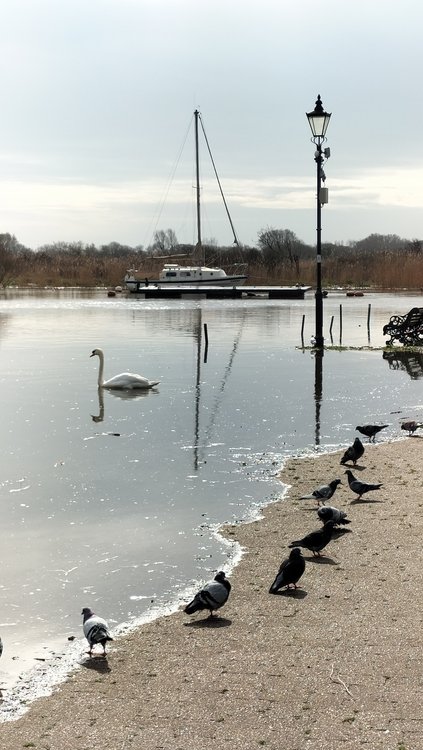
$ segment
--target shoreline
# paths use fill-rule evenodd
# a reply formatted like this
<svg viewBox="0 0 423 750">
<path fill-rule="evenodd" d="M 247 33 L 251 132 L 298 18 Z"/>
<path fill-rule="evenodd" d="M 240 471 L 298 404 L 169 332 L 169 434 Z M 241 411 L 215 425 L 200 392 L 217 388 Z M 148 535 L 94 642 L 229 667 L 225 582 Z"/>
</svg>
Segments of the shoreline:
<svg viewBox="0 0 423 750">
<path fill-rule="evenodd" d="M 258 520 L 224 527 L 224 536 L 239 543 L 245 552 L 230 576 L 233 591 L 220 616 L 209 622 L 202 613 L 189 618 L 181 610 L 154 620 L 115 641 L 106 659 L 91 659 L 54 689 L 53 695 L 35 701 L 22 717 L 0 725 L 1 745 L 11 750 L 27 746 L 57 750 L 93 748 L 183 748 L 280 749 L 281 743 L 291 750 L 312 746 L 353 749 L 362 744 L 371 748 L 412 750 L 422 744 L 421 657 L 417 647 L 421 621 L 419 606 L 422 585 L 412 566 L 418 567 L 423 526 L 420 470 L 422 438 L 416 436 L 374 446 L 365 442 L 365 453 L 353 473 L 364 481 L 384 483 L 369 501 L 355 502 L 338 461 L 343 451 L 304 458 L 289 458 L 279 479 L 289 486 L 283 498 L 264 507 Z M 306 570 L 297 593 L 269 596 L 268 589 L 291 540 L 319 526 L 315 501 L 297 498 L 337 475 L 343 482 L 330 503 L 347 511 L 352 532 L 329 544 L 324 559 L 318 562 L 305 550 Z"/>
</svg>

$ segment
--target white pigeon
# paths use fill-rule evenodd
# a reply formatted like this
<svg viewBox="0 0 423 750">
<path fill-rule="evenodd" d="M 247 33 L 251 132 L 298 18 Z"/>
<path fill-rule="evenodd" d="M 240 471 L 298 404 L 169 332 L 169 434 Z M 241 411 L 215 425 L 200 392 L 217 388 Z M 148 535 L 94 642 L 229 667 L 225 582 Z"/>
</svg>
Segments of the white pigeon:
<svg viewBox="0 0 423 750">
<path fill-rule="evenodd" d="M 110 634 L 108 625 L 106 621 L 97 615 L 89 608 L 83 608 L 82 612 L 83 618 L 83 631 L 89 645 L 89 654 L 91 657 L 93 648 L 97 644 L 101 644 L 103 647 L 103 654 L 106 655 L 106 643 L 113 640 Z"/>
</svg>

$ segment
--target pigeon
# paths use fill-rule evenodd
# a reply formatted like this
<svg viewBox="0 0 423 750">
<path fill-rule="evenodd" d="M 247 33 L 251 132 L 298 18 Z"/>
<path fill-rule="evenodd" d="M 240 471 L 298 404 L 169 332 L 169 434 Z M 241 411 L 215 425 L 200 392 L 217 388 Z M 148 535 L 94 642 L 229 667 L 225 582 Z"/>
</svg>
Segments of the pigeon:
<svg viewBox="0 0 423 750">
<path fill-rule="evenodd" d="M 335 479 L 325 485 L 321 485 L 310 494 L 306 495 L 300 497 L 300 499 L 316 499 L 319 504 L 324 502 L 332 497 L 337 487 L 341 483 L 341 479 Z"/>
<path fill-rule="evenodd" d="M 305 561 L 302 555 L 299 547 L 294 547 L 291 551 L 289 557 L 282 562 L 276 577 L 269 590 L 269 594 L 276 594 L 279 590 L 281 588 L 285 586 L 289 589 L 292 584 L 295 590 L 297 588 L 296 584 L 303 574 L 305 570 Z"/>
<path fill-rule="evenodd" d="M 208 609 L 212 618 L 214 612 L 223 606 L 228 599 L 231 588 L 231 584 L 226 577 L 224 572 L 220 571 L 216 575 L 213 580 L 208 583 L 197 593 L 192 601 L 185 607 L 184 612 L 188 614 L 192 614 L 201 610 Z"/>
<path fill-rule="evenodd" d="M 106 643 L 113 640 L 110 634 L 107 622 L 103 619 L 95 614 L 90 608 L 83 608 L 82 612 L 83 618 L 83 631 L 89 645 L 89 655 L 91 656 L 93 648 L 96 644 L 101 644 L 103 647 L 103 654 L 106 655 Z"/>
<path fill-rule="evenodd" d="M 414 420 L 410 420 L 403 422 L 401 425 L 401 429 L 404 430 L 408 431 L 409 436 L 410 435 L 416 431 L 416 429 L 423 427 L 423 424 L 419 423 Z"/>
<path fill-rule="evenodd" d="M 334 520 L 327 520 L 323 527 L 315 531 L 313 531 L 301 539 L 294 541 L 288 545 L 289 548 L 298 547 L 306 548 L 313 552 L 313 555 L 317 555 L 320 556 L 320 551 L 328 544 L 332 537 L 332 534 L 335 524 Z"/>
<path fill-rule="evenodd" d="M 367 424 L 369 425 L 356 426 L 356 430 L 369 438 L 369 442 L 375 442 L 375 437 L 377 433 L 388 426 L 387 424 L 383 425 L 377 425 Z"/>
<path fill-rule="evenodd" d="M 382 483 L 375 484 L 371 484 L 365 483 L 355 478 L 350 469 L 344 473 L 346 473 L 348 477 L 348 481 L 350 489 L 358 495 L 357 499 L 360 500 L 363 494 L 371 491 L 380 489 L 382 487 Z"/>
<path fill-rule="evenodd" d="M 329 520 L 333 520 L 336 525 L 343 524 L 341 525 L 349 524 L 351 521 L 347 517 L 346 512 L 338 509 L 332 506 L 320 506 L 317 511 L 319 517 L 322 521 L 324 523 Z"/>
<path fill-rule="evenodd" d="M 355 438 L 353 445 L 348 448 L 345 452 L 340 462 L 341 465 L 343 465 L 350 461 L 352 461 L 355 467 L 357 461 L 363 455 L 364 451 L 364 447 L 362 443 L 359 438 Z"/>
</svg>

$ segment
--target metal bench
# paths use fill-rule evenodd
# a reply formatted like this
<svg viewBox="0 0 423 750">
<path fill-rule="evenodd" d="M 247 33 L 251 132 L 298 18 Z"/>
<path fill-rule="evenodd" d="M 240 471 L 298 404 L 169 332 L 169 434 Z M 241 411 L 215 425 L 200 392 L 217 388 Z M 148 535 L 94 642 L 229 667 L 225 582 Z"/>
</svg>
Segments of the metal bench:
<svg viewBox="0 0 423 750">
<path fill-rule="evenodd" d="M 390 340 L 385 342 L 387 346 L 392 346 L 395 340 L 404 345 L 413 346 L 423 345 L 423 308 L 414 307 L 404 316 L 397 315 L 392 316 L 387 324 L 383 328 L 383 335 L 390 335 Z"/>
</svg>

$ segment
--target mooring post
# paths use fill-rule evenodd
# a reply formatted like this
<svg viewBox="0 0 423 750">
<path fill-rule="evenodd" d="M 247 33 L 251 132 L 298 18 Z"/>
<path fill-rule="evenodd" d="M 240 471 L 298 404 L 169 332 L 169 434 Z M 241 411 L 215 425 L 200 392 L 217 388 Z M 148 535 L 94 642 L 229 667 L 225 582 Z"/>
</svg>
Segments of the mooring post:
<svg viewBox="0 0 423 750">
<path fill-rule="evenodd" d="M 342 339 L 342 304 L 340 304 L 340 338 L 339 340 L 341 345 Z"/>
<path fill-rule="evenodd" d="M 334 321 L 334 317 L 332 314 L 331 319 L 331 321 L 329 331 L 330 336 L 331 340 L 332 345 L 333 343 L 332 329 Z"/>
<path fill-rule="evenodd" d="M 301 332 L 301 336 L 302 346 L 304 349 L 304 332 L 305 318 L 305 314 L 303 314 L 302 319 Z"/>
<path fill-rule="evenodd" d="M 371 308 L 371 303 L 369 303 L 368 306 L 367 324 L 368 331 L 370 332 L 370 326 Z"/>
</svg>

